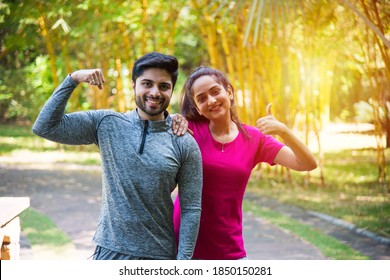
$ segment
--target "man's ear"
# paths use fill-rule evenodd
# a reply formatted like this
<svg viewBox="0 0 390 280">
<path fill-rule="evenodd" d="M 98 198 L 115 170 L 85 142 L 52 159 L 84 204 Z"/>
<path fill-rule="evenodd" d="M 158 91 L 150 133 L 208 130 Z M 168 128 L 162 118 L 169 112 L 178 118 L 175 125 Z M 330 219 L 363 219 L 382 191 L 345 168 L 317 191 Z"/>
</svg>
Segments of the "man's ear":
<svg viewBox="0 0 390 280">
<path fill-rule="evenodd" d="M 134 81 L 130 82 L 132 83 L 132 87 L 135 94 L 135 85 Z"/>
</svg>

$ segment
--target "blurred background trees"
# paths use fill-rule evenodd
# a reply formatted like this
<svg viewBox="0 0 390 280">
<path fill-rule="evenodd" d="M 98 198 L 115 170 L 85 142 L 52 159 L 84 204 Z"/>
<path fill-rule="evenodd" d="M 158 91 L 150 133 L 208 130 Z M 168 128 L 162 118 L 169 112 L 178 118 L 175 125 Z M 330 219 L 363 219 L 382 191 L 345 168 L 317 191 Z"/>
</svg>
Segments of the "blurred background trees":
<svg viewBox="0 0 390 280">
<path fill-rule="evenodd" d="M 294 128 L 307 143 L 315 138 L 320 164 L 323 160 L 321 149 L 321 131 L 330 121 L 355 122 L 361 121 L 373 123 L 378 149 L 378 181 L 385 182 L 386 168 L 384 149 L 390 145 L 390 69 L 389 50 L 390 2 L 385 0 L 240 0 L 233 1 L 219 0 L 180 0 L 168 1 L 146 0 L 131 1 L 115 0 L 60 0 L 38 0 L 12 1 L 2 0 L 0 4 L 0 121 L 33 121 L 45 101 L 68 73 L 81 68 L 103 68 L 107 83 L 102 91 L 89 87 L 79 87 L 72 96 L 69 105 L 70 110 L 110 108 L 120 111 L 125 111 L 134 108 L 134 100 L 131 84 L 131 68 L 135 59 L 149 51 L 156 51 L 176 55 L 180 59 L 181 71 L 170 110 L 174 112 L 178 111 L 178 93 L 188 73 L 198 65 L 209 65 L 225 72 L 235 87 L 238 109 L 242 121 L 253 125 L 256 119 L 264 115 L 266 104 L 272 102 L 274 115 L 290 127 Z"/>
</svg>

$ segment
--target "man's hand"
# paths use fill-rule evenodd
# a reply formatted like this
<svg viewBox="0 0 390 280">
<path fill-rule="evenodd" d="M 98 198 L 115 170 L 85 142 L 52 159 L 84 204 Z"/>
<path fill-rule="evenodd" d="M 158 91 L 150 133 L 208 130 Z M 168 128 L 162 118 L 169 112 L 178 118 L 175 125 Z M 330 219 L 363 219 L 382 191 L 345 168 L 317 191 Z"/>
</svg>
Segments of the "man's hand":
<svg viewBox="0 0 390 280">
<path fill-rule="evenodd" d="M 96 86 L 101 90 L 105 81 L 102 70 L 100 69 L 86 69 L 84 70 L 79 70 L 72 73 L 71 76 L 74 81 L 78 83 L 84 82 L 85 83 Z"/>
</svg>

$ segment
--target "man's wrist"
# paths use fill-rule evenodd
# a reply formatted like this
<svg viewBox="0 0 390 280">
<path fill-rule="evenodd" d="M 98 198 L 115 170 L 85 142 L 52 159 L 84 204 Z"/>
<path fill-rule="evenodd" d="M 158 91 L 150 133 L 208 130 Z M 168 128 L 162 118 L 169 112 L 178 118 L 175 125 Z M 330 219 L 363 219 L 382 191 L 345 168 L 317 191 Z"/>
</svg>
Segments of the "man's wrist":
<svg viewBox="0 0 390 280">
<path fill-rule="evenodd" d="M 69 73 L 67 77 L 69 77 L 70 78 L 72 83 L 76 86 L 80 83 L 76 80 L 74 78 L 72 75 L 74 72 L 71 73 Z"/>
</svg>

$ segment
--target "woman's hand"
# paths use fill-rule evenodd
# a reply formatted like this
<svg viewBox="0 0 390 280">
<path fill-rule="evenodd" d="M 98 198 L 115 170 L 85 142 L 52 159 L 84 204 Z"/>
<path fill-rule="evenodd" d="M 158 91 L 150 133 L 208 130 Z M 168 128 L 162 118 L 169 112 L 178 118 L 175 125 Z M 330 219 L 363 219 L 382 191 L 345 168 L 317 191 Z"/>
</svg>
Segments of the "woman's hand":
<svg viewBox="0 0 390 280">
<path fill-rule="evenodd" d="M 188 122 L 182 115 L 178 114 L 174 114 L 173 116 L 172 114 L 172 129 L 174 134 L 179 136 L 183 136 L 187 131 L 192 135 L 193 135 L 193 132 L 189 129 L 188 128 Z"/>
<path fill-rule="evenodd" d="M 288 129 L 286 125 L 277 120 L 272 114 L 271 109 L 272 103 L 269 103 L 266 108 L 266 112 L 267 116 L 260 118 L 256 121 L 256 125 L 262 133 L 272 135 L 277 135 L 282 136 L 286 131 Z"/>
<path fill-rule="evenodd" d="M 282 147 L 274 159 L 274 163 L 278 164 L 297 171 L 311 171 L 317 167 L 316 159 L 306 145 L 298 139 L 288 127 L 284 124 L 275 119 L 271 112 L 271 108 L 272 104 L 268 104 L 266 110 L 267 116 L 257 120 L 256 124 L 260 131 L 265 134 L 272 134 L 279 135 L 283 140 L 286 146 Z"/>
</svg>

